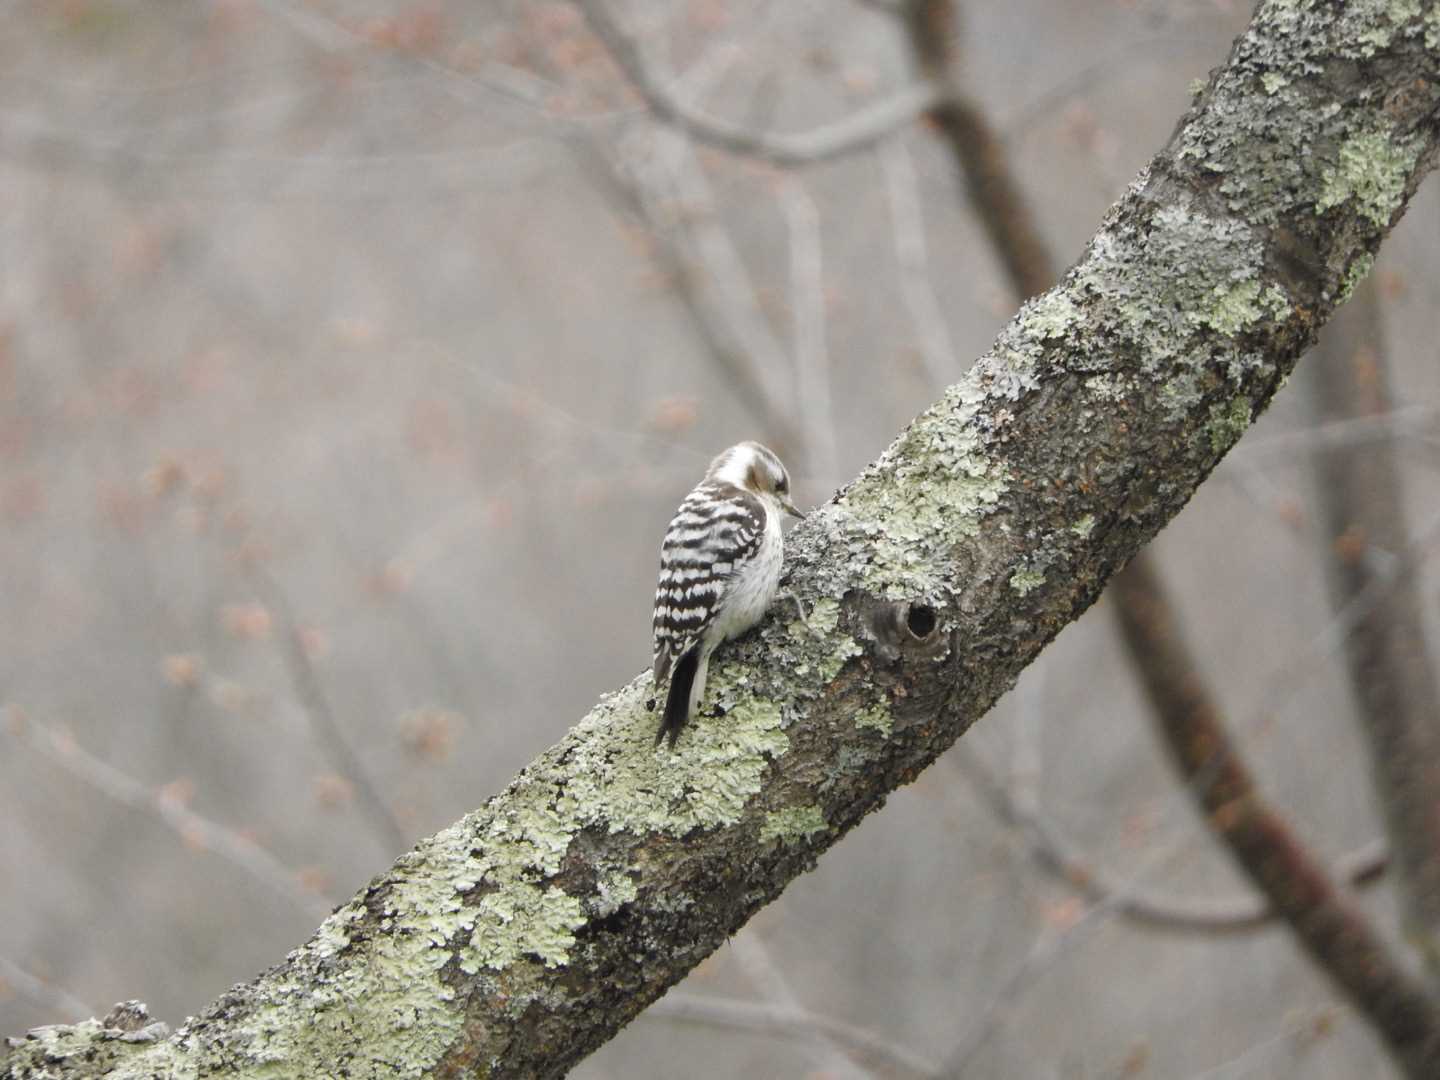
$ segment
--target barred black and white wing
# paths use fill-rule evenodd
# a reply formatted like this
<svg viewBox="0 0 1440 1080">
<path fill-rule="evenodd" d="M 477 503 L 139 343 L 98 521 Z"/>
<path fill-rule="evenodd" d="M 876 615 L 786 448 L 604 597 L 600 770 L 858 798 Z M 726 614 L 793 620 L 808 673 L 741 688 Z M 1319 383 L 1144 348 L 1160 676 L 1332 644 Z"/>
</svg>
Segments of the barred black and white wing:
<svg viewBox="0 0 1440 1080">
<path fill-rule="evenodd" d="M 766 509 L 757 497 L 731 484 L 707 481 L 694 488 L 682 503 L 668 529 L 661 549 L 661 565 L 654 607 L 654 675 L 657 685 L 669 677 L 671 683 L 657 742 L 668 734 L 673 744 L 704 687 L 705 667 L 710 652 L 728 635 L 723 606 L 733 581 L 753 562 L 766 536 Z"/>
</svg>

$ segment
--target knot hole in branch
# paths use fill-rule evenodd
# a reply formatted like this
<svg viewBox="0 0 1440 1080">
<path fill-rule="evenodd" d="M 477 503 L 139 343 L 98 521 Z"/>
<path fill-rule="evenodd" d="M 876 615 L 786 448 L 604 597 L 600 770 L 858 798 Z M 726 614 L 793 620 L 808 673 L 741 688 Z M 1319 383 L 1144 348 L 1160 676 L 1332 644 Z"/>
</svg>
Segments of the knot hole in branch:
<svg viewBox="0 0 1440 1080">
<path fill-rule="evenodd" d="M 879 655 L 886 660 L 892 661 L 904 656 L 917 659 L 933 659 L 944 653 L 946 646 L 946 636 L 940 633 L 940 614 L 935 607 L 922 601 L 880 601 L 871 605 L 866 622 L 871 635 L 876 643 Z"/>
<path fill-rule="evenodd" d="M 908 605 L 905 620 L 905 625 L 910 634 L 919 642 L 923 642 L 933 635 L 938 625 L 937 615 L 934 609 L 927 605 L 915 604 Z"/>
</svg>

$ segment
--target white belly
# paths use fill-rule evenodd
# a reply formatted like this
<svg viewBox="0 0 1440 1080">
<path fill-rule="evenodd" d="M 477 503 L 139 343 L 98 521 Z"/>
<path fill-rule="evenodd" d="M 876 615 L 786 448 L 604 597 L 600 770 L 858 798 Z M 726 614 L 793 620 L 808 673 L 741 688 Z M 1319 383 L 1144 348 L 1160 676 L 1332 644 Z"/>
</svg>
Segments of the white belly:
<svg viewBox="0 0 1440 1080">
<path fill-rule="evenodd" d="M 758 623 L 774 599 L 781 572 L 783 553 L 783 542 L 778 513 L 767 509 L 765 535 L 755 556 L 730 579 L 717 617 L 706 637 L 715 644 L 739 636 Z"/>
</svg>

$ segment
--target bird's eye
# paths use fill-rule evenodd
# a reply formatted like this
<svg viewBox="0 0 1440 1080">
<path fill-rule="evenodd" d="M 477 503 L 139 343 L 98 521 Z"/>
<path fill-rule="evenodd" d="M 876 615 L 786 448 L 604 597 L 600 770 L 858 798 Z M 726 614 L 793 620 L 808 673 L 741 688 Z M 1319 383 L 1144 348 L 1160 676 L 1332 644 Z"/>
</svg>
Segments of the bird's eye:
<svg viewBox="0 0 1440 1080">
<path fill-rule="evenodd" d="M 784 494 L 788 492 L 788 478 L 782 477 L 776 482 L 775 489 L 779 494 Z"/>
</svg>

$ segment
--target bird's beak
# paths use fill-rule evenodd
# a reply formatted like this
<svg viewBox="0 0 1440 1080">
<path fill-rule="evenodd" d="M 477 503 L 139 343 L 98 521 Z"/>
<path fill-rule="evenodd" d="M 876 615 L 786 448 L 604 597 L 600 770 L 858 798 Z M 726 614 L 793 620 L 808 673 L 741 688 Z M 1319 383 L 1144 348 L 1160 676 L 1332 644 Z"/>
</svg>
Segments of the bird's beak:
<svg viewBox="0 0 1440 1080">
<path fill-rule="evenodd" d="M 790 497 L 788 495 L 779 497 L 780 504 L 787 513 L 797 518 L 803 519 L 804 515 L 795 505 Z"/>
</svg>

